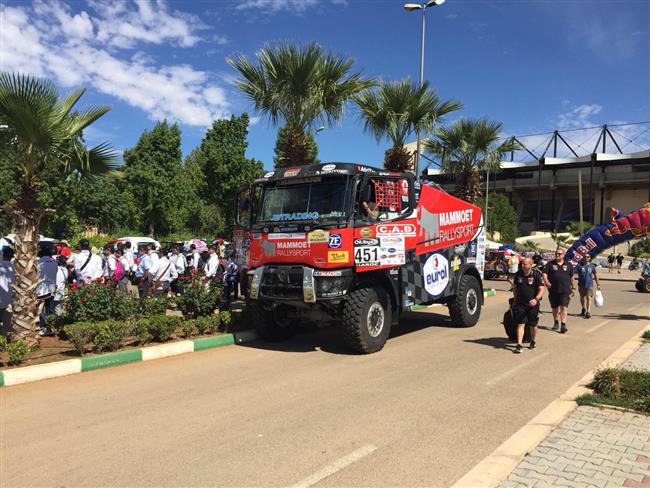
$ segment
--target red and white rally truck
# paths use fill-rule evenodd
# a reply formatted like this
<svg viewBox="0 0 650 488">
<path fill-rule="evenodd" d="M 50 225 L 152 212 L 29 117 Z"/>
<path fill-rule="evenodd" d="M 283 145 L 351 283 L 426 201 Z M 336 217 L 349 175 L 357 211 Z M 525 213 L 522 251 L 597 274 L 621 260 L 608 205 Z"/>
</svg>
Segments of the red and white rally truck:
<svg viewBox="0 0 650 488">
<path fill-rule="evenodd" d="M 349 163 L 329 163 L 270 171 L 238 194 L 236 246 L 244 258 L 248 280 L 247 304 L 260 334 L 264 339 L 279 340 L 290 338 L 298 325 L 314 324 L 320 326 L 338 323 L 342 325 L 346 343 L 359 352 L 372 353 L 382 349 L 393 326 L 399 323 L 400 314 L 416 305 L 447 304 L 453 325 L 468 327 L 477 324 L 483 301 L 482 272 L 485 248 L 483 222 L 480 208 L 452 196 L 434 185 L 420 184 L 411 173 L 388 172 L 364 165 Z"/>
</svg>

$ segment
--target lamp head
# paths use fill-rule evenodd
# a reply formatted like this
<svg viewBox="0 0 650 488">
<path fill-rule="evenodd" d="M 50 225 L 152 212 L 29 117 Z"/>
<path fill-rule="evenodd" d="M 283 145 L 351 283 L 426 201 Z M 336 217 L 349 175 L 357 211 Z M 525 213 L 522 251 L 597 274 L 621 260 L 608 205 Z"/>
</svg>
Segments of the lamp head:
<svg viewBox="0 0 650 488">
<path fill-rule="evenodd" d="M 444 3 L 446 1 L 444 0 L 430 0 L 426 3 L 426 7 L 438 6 Z"/>
<path fill-rule="evenodd" d="M 415 3 L 407 3 L 403 5 L 403 8 L 408 11 L 418 10 L 423 8 L 423 6 L 419 4 Z"/>
</svg>

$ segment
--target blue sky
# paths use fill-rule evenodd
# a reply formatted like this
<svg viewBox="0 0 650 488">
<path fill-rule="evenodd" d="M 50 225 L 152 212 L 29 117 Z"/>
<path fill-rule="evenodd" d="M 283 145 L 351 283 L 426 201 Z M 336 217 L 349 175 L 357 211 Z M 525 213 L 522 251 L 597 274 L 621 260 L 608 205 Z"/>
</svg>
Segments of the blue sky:
<svg viewBox="0 0 650 488">
<path fill-rule="evenodd" d="M 5 71 L 18 71 L 51 78 L 65 91 L 84 85 L 89 89 L 80 104 L 111 104 L 112 110 L 85 133 L 89 144 L 107 141 L 120 150 L 133 146 L 141 133 L 163 118 L 178 122 L 182 130 L 184 155 L 196 147 L 213 119 L 248 111 L 254 122 L 250 127 L 248 156 L 263 160 L 267 168 L 271 168 L 276 129 L 255 114 L 252 105 L 231 85 L 235 74 L 224 59 L 239 52 L 252 57 L 263 44 L 285 41 L 303 44 L 314 40 L 329 50 L 356 59 L 355 67 L 367 75 L 389 80 L 419 77 L 420 13 L 404 11 L 400 1 L 321 0 L 159 1 L 126 2 L 90 1 L 53 1 L 19 2 L 3 0 L 0 30 L 0 68 Z M 650 1 L 608 1 L 448 0 L 444 5 L 428 9 L 425 76 L 443 97 L 462 101 L 466 108 L 448 118 L 485 116 L 503 122 L 505 134 L 524 134 L 597 125 L 650 121 Z M 341 123 L 316 134 L 322 161 L 358 161 L 380 166 L 389 143 L 364 134 L 353 106 L 349 106 Z M 615 128 L 620 135 L 632 140 L 649 125 Z M 595 142 L 594 131 L 567 133 L 577 144 L 592 136 L 589 152 Z M 530 148 L 545 144 L 543 136 L 525 140 Z M 648 148 L 648 132 L 635 141 Z M 631 153 L 642 148 L 630 143 L 623 150 Z"/>
</svg>

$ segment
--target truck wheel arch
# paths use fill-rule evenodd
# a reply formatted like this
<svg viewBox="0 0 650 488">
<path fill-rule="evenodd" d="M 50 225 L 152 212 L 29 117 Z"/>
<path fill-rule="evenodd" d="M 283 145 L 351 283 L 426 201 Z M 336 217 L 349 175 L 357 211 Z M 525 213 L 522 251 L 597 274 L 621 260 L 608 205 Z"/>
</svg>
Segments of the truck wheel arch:
<svg viewBox="0 0 650 488">
<path fill-rule="evenodd" d="M 472 276 L 477 279 L 481 289 L 480 299 L 483 306 L 484 302 L 484 292 L 483 281 L 478 270 L 474 265 L 470 264 L 463 264 L 458 271 L 454 273 L 453 284 L 453 289 L 455 294 L 458 289 L 460 281 L 464 275 L 468 275 Z"/>
<path fill-rule="evenodd" d="M 380 286 L 386 291 L 391 303 L 391 319 L 393 323 L 392 325 L 398 325 L 400 313 L 399 301 L 396 286 L 392 280 L 387 275 L 388 270 L 384 269 L 384 270 L 371 271 L 362 273 L 355 285 L 356 288 Z"/>
</svg>

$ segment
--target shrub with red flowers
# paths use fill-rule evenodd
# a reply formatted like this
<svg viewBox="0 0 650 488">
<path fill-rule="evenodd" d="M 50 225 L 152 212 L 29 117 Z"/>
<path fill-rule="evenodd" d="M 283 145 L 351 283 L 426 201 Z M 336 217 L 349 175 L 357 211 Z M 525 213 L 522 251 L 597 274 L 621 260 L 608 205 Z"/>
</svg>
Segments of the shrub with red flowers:
<svg viewBox="0 0 650 488">
<path fill-rule="evenodd" d="M 69 290 L 64 299 L 65 322 L 70 323 L 82 321 L 94 321 L 112 320 L 125 321 L 133 316 L 138 299 L 115 289 L 110 282 L 106 283 L 96 281 L 89 284 Z"/>
<path fill-rule="evenodd" d="M 207 287 L 203 282 L 201 276 L 194 276 L 184 283 L 184 294 L 175 298 L 176 304 L 185 318 L 194 319 L 199 317 L 212 315 L 217 308 L 221 300 L 222 294 L 222 284 L 218 280 L 212 281 Z"/>
</svg>

